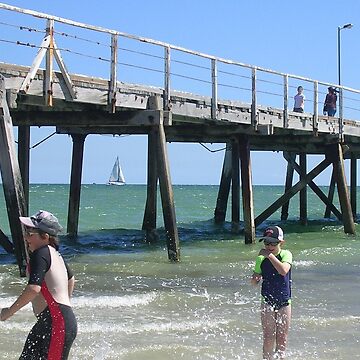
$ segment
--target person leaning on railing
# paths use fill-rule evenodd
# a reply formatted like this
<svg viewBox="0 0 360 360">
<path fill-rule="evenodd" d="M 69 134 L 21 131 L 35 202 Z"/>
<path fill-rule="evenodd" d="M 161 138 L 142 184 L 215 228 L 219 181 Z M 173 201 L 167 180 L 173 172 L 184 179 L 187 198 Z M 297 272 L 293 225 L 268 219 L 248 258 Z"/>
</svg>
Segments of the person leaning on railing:
<svg viewBox="0 0 360 360">
<path fill-rule="evenodd" d="M 332 117 L 335 115 L 336 111 L 336 105 L 337 99 L 336 90 L 332 87 L 328 87 L 328 93 L 326 96 L 324 104 L 323 113 L 325 115 L 331 116 Z"/>
</svg>

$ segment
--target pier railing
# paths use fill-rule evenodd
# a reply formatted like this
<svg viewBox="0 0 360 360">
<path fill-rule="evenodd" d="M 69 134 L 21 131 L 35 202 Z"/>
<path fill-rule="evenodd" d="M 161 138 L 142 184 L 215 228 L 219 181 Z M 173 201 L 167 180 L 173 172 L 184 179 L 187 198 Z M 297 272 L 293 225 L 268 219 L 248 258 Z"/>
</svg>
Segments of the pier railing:
<svg viewBox="0 0 360 360">
<path fill-rule="evenodd" d="M 155 40 L 70 20 L 38 12 L 0 3 L 1 12 L 12 12 L 8 17 L 1 16 L 0 28 L 7 29 L 0 32 L 1 61 L 20 65 L 28 65 L 32 62 L 31 68 L 19 91 L 26 94 L 41 64 L 45 61 L 45 88 L 44 95 L 47 106 L 52 106 L 52 94 L 53 70 L 57 67 L 62 73 L 71 98 L 76 100 L 76 89 L 72 83 L 70 73 L 81 73 L 89 76 L 107 78 L 109 83 L 108 102 L 110 111 L 115 111 L 117 89 L 120 82 L 141 84 L 161 88 L 163 92 L 163 106 L 165 110 L 171 109 L 171 95 L 174 90 L 208 97 L 211 108 L 211 118 L 219 119 L 219 104 L 224 100 L 251 105 L 251 123 L 255 128 L 259 123 L 258 112 L 274 108 L 283 112 L 283 126 L 288 128 L 293 105 L 293 98 L 299 85 L 303 86 L 306 99 L 304 116 L 311 117 L 313 129 L 317 130 L 318 118 L 322 115 L 323 104 L 329 85 L 338 90 L 338 108 L 336 116 L 339 122 L 339 136 L 342 137 L 343 119 L 360 119 L 360 91 L 355 89 L 305 77 L 281 72 L 214 56 Z M 25 54 L 19 49 L 30 49 L 32 54 Z M 34 49 L 38 53 L 32 61 Z"/>
</svg>

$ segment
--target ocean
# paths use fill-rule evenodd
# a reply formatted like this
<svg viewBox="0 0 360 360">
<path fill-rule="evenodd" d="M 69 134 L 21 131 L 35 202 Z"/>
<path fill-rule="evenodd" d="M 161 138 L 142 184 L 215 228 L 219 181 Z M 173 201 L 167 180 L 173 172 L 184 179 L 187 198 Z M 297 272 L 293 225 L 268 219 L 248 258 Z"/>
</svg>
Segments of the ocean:
<svg viewBox="0 0 360 360">
<path fill-rule="evenodd" d="M 94 185 L 82 185 L 79 236 L 76 240 L 61 235 L 61 251 L 76 275 L 76 287 L 72 301 L 79 325 L 78 335 L 71 351 L 70 359 L 103 359 L 144 360 L 181 359 L 249 360 L 262 358 L 262 332 L 260 322 L 260 287 L 250 285 L 250 279 L 255 260 L 261 244 L 244 245 L 243 234 L 232 234 L 229 208 L 226 222 L 220 226 L 213 223 L 218 186 L 173 186 L 181 249 L 181 262 L 172 264 L 168 261 L 159 196 L 158 216 L 159 240 L 156 244 L 146 244 L 141 230 L 146 196 L 146 185 L 129 185 L 117 187 Z M 308 226 L 299 225 L 298 197 L 291 199 L 289 221 L 280 222 L 280 212 L 276 213 L 256 230 L 259 236 L 266 225 L 275 224 L 283 227 L 286 241 L 285 247 L 293 253 L 293 314 L 288 347 L 288 359 L 303 359 L 342 360 L 359 359 L 360 319 L 360 246 L 359 235 L 352 236 L 344 234 L 342 224 L 334 219 L 323 220 L 324 206 L 309 189 L 308 194 Z M 5 322 L 0 322 L 0 359 L 17 359 L 35 319 L 29 305 Z M 48 185 L 30 186 L 30 214 L 42 209 L 52 211 L 66 228 L 69 185 Z M 19 278 L 18 268 L 12 257 L 0 249 L 0 307 L 10 306 L 26 284 L 26 278 Z M 255 213 L 259 214 L 283 193 L 283 186 L 254 186 Z M 5 233 L 9 232 L 2 191 L 0 197 L 0 227 Z M 360 227 L 356 225 L 358 235 Z"/>
</svg>

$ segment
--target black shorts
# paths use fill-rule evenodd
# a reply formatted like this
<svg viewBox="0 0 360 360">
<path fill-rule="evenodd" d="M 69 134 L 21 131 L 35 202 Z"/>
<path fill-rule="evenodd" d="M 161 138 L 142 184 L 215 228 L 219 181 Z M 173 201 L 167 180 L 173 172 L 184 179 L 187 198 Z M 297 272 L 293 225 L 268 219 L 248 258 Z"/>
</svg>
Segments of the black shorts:
<svg viewBox="0 0 360 360">
<path fill-rule="evenodd" d="M 27 338 L 21 355 L 19 360 L 47 360 L 51 352 L 51 359 L 56 360 L 64 360 L 68 359 L 71 346 L 77 334 L 77 322 L 71 307 L 62 304 L 58 304 L 60 311 L 60 318 L 52 316 L 48 307 L 37 316 L 37 321 L 30 332 Z M 59 323 L 63 325 L 60 331 L 61 335 L 55 332 L 60 328 L 56 328 L 55 323 Z"/>
<path fill-rule="evenodd" d="M 276 311 L 280 310 L 282 307 L 286 307 L 286 306 L 290 305 L 290 301 L 289 300 L 285 301 L 279 301 L 269 300 L 265 300 L 265 303 L 269 305 Z"/>
</svg>

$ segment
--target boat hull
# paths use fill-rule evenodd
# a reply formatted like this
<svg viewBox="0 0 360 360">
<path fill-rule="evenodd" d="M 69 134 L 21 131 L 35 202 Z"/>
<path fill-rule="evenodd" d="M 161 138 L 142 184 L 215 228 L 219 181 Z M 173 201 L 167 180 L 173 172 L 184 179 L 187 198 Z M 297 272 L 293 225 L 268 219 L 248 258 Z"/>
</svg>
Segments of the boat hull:
<svg viewBox="0 0 360 360">
<path fill-rule="evenodd" d="M 122 183 L 118 182 L 111 182 L 107 183 L 107 185 L 112 186 L 122 186 L 126 184 L 122 182 L 120 182 Z"/>
</svg>

